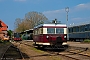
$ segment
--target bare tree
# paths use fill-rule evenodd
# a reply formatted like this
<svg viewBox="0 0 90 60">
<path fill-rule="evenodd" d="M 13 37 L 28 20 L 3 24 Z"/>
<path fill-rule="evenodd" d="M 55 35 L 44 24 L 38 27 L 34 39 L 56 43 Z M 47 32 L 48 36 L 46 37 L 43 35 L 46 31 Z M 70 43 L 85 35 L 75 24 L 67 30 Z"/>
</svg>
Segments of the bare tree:
<svg viewBox="0 0 90 60">
<path fill-rule="evenodd" d="M 16 18 L 14 24 L 14 28 L 15 30 L 13 31 L 18 31 L 19 29 L 19 27 L 22 21 L 22 19 L 18 18 Z"/>
<path fill-rule="evenodd" d="M 43 21 L 48 20 L 42 13 L 36 12 L 29 12 L 25 15 L 25 19 L 28 19 L 30 22 L 30 28 L 32 28 L 37 25 L 43 23 Z"/>
<path fill-rule="evenodd" d="M 15 21 L 15 31 L 17 32 L 21 32 L 29 29 L 33 29 L 34 27 L 35 26 L 42 23 L 46 20 L 48 20 L 42 13 L 36 12 L 29 12 L 25 14 L 25 18 L 23 19 L 17 18 Z"/>
</svg>

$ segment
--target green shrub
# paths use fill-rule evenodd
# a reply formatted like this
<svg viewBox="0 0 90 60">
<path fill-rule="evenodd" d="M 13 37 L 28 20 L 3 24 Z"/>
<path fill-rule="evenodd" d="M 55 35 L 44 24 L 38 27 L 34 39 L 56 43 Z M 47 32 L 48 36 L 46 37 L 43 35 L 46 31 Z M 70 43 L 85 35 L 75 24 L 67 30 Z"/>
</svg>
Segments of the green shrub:
<svg viewBox="0 0 90 60">
<path fill-rule="evenodd" d="M 3 43 L 2 39 L 1 41 L 0 39 L 0 43 Z"/>
<path fill-rule="evenodd" d="M 90 44 L 90 39 L 85 39 L 84 42 L 89 42 Z"/>
</svg>

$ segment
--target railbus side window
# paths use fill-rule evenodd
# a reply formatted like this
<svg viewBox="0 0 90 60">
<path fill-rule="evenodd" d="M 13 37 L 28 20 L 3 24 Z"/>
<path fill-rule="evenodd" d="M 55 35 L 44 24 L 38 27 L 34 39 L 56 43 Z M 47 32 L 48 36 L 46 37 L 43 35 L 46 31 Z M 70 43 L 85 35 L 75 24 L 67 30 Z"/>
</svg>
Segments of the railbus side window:
<svg viewBox="0 0 90 60">
<path fill-rule="evenodd" d="M 40 28 L 40 34 L 43 34 L 43 28 Z"/>
<path fill-rule="evenodd" d="M 62 28 L 56 28 L 56 34 L 61 34 L 59 33 L 63 34 L 64 33 L 64 29 Z"/>
<path fill-rule="evenodd" d="M 41 28 L 38 28 L 38 34 L 41 34 Z"/>
<path fill-rule="evenodd" d="M 37 28 L 38 34 L 42 34 L 43 31 L 42 28 L 38 28 L 38 30 Z"/>
<path fill-rule="evenodd" d="M 51 34 L 49 33 L 54 34 L 55 34 L 55 28 L 47 28 L 47 33 Z"/>
<path fill-rule="evenodd" d="M 90 31 L 90 23 L 89 26 L 88 31 Z"/>
<path fill-rule="evenodd" d="M 38 27 L 37 31 L 37 35 L 40 34 L 40 29 Z"/>
<path fill-rule="evenodd" d="M 41 28 L 38 28 L 37 30 L 37 34 L 41 34 Z"/>
<path fill-rule="evenodd" d="M 37 29 L 35 29 L 35 35 L 39 34 L 38 33 Z"/>
</svg>

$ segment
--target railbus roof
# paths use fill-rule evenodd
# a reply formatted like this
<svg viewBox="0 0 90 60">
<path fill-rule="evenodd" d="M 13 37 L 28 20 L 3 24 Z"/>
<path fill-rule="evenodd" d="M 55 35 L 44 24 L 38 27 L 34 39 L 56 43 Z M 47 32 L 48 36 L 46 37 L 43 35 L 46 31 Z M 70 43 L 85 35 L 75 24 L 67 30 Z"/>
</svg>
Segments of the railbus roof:
<svg viewBox="0 0 90 60">
<path fill-rule="evenodd" d="M 48 27 L 49 26 L 53 27 L 51 26 L 58 27 L 66 27 L 66 24 L 42 24 L 35 26 L 34 29 L 37 28 L 47 26 Z"/>
</svg>

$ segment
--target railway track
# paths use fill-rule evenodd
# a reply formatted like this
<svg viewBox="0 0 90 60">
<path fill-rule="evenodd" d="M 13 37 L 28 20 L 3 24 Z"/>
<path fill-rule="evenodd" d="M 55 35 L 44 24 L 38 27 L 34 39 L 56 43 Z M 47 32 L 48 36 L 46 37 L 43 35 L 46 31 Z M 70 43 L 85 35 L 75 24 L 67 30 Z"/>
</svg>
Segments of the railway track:
<svg viewBox="0 0 90 60">
<path fill-rule="evenodd" d="M 24 57 L 21 51 L 13 45 L 12 45 L 10 46 L 9 46 L 7 50 L 3 53 L 1 60 L 18 60 L 23 59 L 24 60 Z"/>
<path fill-rule="evenodd" d="M 87 55 L 82 52 L 84 52 L 88 50 L 88 48 L 79 48 L 75 49 L 77 48 L 74 48 L 70 49 L 66 51 L 58 53 L 60 55 L 70 58 L 74 60 L 90 60 L 90 57 L 87 53 Z"/>
<path fill-rule="evenodd" d="M 57 56 L 56 55 L 60 56 L 65 57 L 71 60 L 90 60 L 90 55 L 86 53 L 82 53 L 84 52 L 87 52 L 88 48 L 75 47 L 69 47 L 67 50 L 63 51 L 58 51 L 48 50 L 44 50 L 50 54 L 46 54 L 50 56 L 51 55 L 55 56 L 53 55 Z M 19 42 L 21 43 L 19 44 L 23 44 L 31 47 L 35 47 L 33 45 L 26 43 Z M 90 52 L 89 50 L 88 52 Z"/>
<path fill-rule="evenodd" d="M 85 54 L 82 52 L 85 52 L 89 49 L 87 48 L 83 48 L 79 47 L 81 48 L 77 47 L 73 48 L 75 47 L 70 47 L 65 51 L 58 52 L 60 51 L 56 52 L 58 51 L 50 51 L 48 50 L 46 51 L 52 55 L 59 55 L 63 57 L 66 57 L 67 59 L 68 60 L 68 59 L 73 60 L 90 60 L 90 55 L 89 54 Z M 89 52 L 90 52 L 90 51 L 89 50 Z"/>
</svg>

